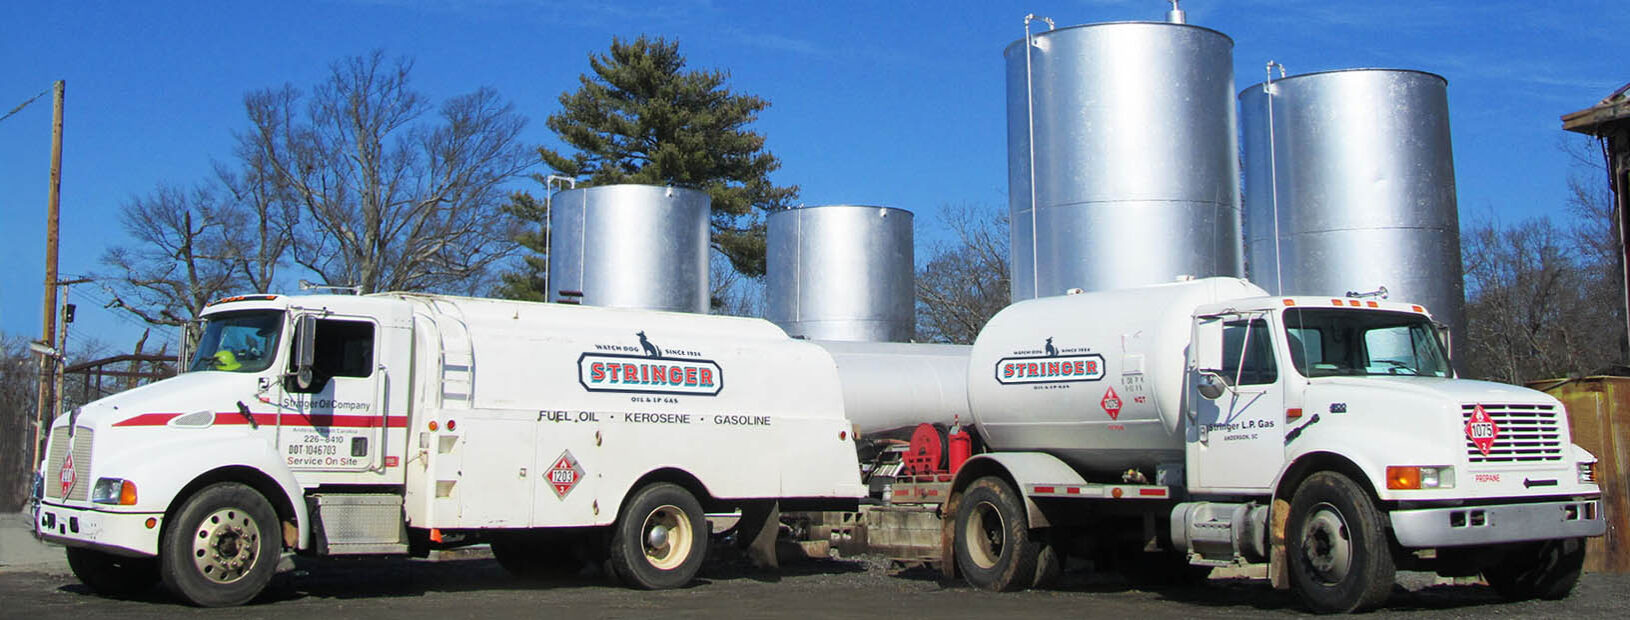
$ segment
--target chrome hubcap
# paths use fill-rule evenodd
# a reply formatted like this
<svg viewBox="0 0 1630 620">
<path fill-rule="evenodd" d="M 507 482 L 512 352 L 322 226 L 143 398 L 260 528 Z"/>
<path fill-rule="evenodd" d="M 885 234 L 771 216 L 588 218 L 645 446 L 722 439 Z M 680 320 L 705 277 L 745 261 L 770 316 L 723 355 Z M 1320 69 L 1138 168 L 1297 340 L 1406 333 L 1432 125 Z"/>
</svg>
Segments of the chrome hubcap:
<svg viewBox="0 0 1630 620">
<path fill-rule="evenodd" d="M 223 508 L 212 513 L 199 522 L 193 540 L 193 561 L 200 574 L 212 582 L 223 584 L 231 583 L 240 579 L 255 566 L 261 534 L 258 524 L 244 510 L 233 508 Z"/>
</svg>

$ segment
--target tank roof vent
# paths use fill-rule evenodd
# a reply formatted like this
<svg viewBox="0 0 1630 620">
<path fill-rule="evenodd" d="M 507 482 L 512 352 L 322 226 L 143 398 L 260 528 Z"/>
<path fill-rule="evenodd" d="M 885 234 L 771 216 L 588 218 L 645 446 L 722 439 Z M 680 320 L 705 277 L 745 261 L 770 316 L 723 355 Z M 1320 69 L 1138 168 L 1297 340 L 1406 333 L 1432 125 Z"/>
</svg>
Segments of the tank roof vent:
<svg viewBox="0 0 1630 620">
<path fill-rule="evenodd" d="M 1179 8 L 1179 0 L 1171 0 L 1172 9 L 1167 12 L 1167 22 L 1177 24 L 1186 24 L 1186 13 Z"/>
</svg>

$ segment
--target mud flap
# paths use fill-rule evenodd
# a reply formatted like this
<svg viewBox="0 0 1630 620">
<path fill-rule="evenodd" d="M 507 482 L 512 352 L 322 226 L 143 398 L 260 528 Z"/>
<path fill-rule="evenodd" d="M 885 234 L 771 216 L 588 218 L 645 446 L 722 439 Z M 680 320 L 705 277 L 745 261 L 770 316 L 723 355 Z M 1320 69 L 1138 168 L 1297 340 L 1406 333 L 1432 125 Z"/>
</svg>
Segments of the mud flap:
<svg viewBox="0 0 1630 620">
<path fill-rule="evenodd" d="M 938 564 L 943 577 L 948 580 L 955 580 L 958 576 L 957 563 L 955 559 L 955 516 L 961 497 L 961 491 L 952 494 L 945 503 L 940 506 L 939 515 L 942 522 L 939 560 Z"/>
<path fill-rule="evenodd" d="M 743 550 L 755 567 L 762 569 L 779 569 L 776 551 L 776 544 L 780 527 L 780 513 L 778 500 L 764 503 L 754 503 L 742 507 L 742 515 L 738 527 L 737 547 Z"/>
<path fill-rule="evenodd" d="M 1289 502 L 1282 498 L 1275 498 L 1272 503 L 1270 520 L 1268 576 L 1273 588 L 1277 590 L 1286 590 L 1290 588 L 1286 550 L 1286 531 L 1290 507 Z"/>
</svg>

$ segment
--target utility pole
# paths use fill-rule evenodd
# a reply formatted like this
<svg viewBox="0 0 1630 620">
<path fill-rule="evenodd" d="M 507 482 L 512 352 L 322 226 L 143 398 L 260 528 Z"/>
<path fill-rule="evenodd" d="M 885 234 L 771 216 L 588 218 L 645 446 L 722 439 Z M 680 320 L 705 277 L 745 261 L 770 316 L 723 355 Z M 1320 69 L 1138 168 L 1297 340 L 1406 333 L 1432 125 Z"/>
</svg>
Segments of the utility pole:
<svg viewBox="0 0 1630 620">
<path fill-rule="evenodd" d="M 48 201 L 44 303 L 43 308 L 43 322 L 41 343 L 48 347 L 56 341 L 58 266 L 59 210 L 65 81 L 59 80 L 54 83 L 51 160 Z M 45 417 L 49 404 L 53 402 L 52 394 L 56 372 L 56 364 L 60 364 L 62 352 L 58 350 L 56 356 L 41 356 L 36 420 L 29 462 L 31 466 L 38 464 L 42 430 L 46 422 Z"/>
</svg>

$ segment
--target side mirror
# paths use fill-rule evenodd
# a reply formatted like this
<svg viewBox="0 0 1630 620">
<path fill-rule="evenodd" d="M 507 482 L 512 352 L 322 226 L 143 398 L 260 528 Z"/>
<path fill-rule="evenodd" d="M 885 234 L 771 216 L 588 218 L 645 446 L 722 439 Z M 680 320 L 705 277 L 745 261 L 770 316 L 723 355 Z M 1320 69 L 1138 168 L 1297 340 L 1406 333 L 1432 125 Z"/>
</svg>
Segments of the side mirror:
<svg viewBox="0 0 1630 620">
<path fill-rule="evenodd" d="M 295 377 L 296 383 L 301 390 L 309 390 L 313 384 L 313 373 L 315 341 L 315 316 L 307 314 L 299 317 L 297 321 L 294 353 L 295 363 Z"/>
<path fill-rule="evenodd" d="M 1195 319 L 1192 340 L 1193 357 L 1190 368 L 1201 369 L 1217 369 L 1223 366 L 1223 318 L 1219 316 L 1202 316 Z"/>
<path fill-rule="evenodd" d="M 1198 374 L 1196 388 L 1203 397 L 1209 400 L 1215 400 L 1221 397 L 1227 390 L 1227 385 L 1224 379 L 1214 370 L 1201 370 Z"/>
<path fill-rule="evenodd" d="M 1452 359 L 1454 355 L 1450 328 L 1446 323 L 1434 322 L 1433 326 L 1436 330 L 1446 355 L 1449 355 Z"/>
</svg>

